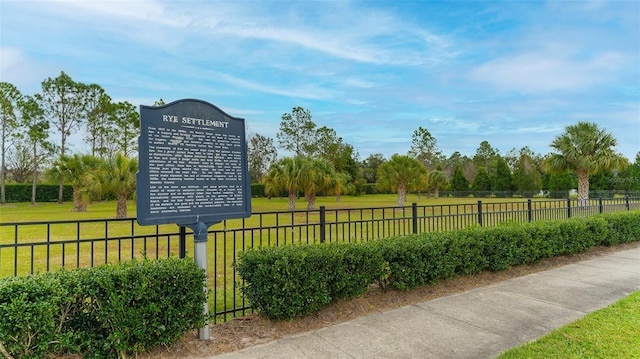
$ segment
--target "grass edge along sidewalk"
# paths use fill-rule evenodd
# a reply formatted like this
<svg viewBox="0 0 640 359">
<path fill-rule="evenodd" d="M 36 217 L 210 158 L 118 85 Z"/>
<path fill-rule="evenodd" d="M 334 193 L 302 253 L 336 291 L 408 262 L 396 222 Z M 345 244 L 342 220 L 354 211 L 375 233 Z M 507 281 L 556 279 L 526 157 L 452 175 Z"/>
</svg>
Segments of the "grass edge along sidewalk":
<svg viewBox="0 0 640 359">
<path fill-rule="evenodd" d="M 536 340 L 502 353 L 497 359 L 526 358 L 629 358 L 640 357 L 640 337 L 638 333 L 638 323 L 640 323 L 640 291 L 637 291 L 609 306 L 591 313 Z"/>
</svg>

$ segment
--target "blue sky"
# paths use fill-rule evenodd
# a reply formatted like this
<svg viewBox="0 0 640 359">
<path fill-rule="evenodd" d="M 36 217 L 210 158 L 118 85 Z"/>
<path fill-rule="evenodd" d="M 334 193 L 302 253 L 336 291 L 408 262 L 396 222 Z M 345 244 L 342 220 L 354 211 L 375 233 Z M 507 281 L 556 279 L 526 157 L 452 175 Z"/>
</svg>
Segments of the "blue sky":
<svg viewBox="0 0 640 359">
<path fill-rule="evenodd" d="M 100 84 L 114 100 L 149 105 L 161 97 L 167 102 L 189 97 L 208 101 L 233 116 L 245 118 L 249 132 L 276 138 L 282 114 L 299 105 L 310 110 L 317 125 L 331 127 L 348 143 L 354 146 L 362 159 L 375 152 L 388 156 L 409 151 L 413 131 L 421 126 L 429 130 L 446 156 L 456 151 L 471 157 L 483 140 L 503 153 L 526 146 L 543 155 L 551 151 L 549 143 L 569 125 L 582 121 L 595 122 L 613 134 L 619 142 L 618 151 L 633 161 L 640 148 L 640 1 L 632 1 L 300 1 L 56 1 L 2 0 L 0 4 L 0 80 L 13 83 L 25 94 L 38 93 L 43 80 L 64 71 L 77 81 Z M 74 151 L 84 150 L 78 135 Z"/>
</svg>

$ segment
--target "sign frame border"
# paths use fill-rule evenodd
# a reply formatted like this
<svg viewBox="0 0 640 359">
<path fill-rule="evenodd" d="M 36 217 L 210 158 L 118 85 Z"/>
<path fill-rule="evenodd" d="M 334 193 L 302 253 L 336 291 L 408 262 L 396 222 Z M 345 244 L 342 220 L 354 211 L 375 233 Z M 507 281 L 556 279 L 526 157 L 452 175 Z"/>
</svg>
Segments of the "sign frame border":
<svg viewBox="0 0 640 359">
<path fill-rule="evenodd" d="M 180 226 L 193 227 L 199 222 L 210 224 L 217 223 L 227 219 L 246 218 L 251 216 L 251 186 L 248 168 L 248 161 L 245 119 L 232 116 L 228 114 L 215 105 L 203 100 L 186 98 L 174 101 L 161 106 L 152 106 L 140 105 L 140 134 L 138 138 L 138 159 L 139 169 L 136 175 L 136 202 L 137 220 L 140 225 L 176 224 Z M 222 213 L 200 214 L 151 214 L 150 202 L 149 157 L 149 139 L 146 131 L 149 124 L 155 121 L 150 118 L 145 121 L 145 115 L 151 116 L 159 111 L 179 105 L 186 106 L 191 104 L 208 107 L 212 110 L 216 111 L 231 121 L 240 121 L 242 130 L 241 137 L 242 148 L 241 153 L 242 171 L 244 175 L 243 186 L 243 203 L 242 210 L 236 211 L 223 211 Z M 214 212 L 216 208 L 205 208 L 206 210 Z"/>
</svg>

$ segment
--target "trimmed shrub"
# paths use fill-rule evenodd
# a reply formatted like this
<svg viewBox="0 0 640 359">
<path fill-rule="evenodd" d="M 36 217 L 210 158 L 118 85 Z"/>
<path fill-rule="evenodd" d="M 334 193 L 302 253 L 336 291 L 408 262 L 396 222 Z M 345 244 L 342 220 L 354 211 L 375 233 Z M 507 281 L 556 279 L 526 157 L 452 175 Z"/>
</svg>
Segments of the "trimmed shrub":
<svg viewBox="0 0 640 359">
<path fill-rule="evenodd" d="M 355 297 L 367 291 L 370 284 L 386 279 L 389 271 L 388 264 L 384 261 L 381 253 L 372 246 L 358 246 L 339 244 L 330 244 L 326 246 L 329 253 L 331 262 L 334 266 L 331 273 L 333 277 L 330 283 L 330 292 L 333 299 L 345 299 Z"/>
<path fill-rule="evenodd" d="M 456 275 L 470 275 L 479 273 L 485 270 L 488 265 L 488 261 L 483 255 L 483 244 L 475 240 L 472 231 L 452 231 L 441 234 L 448 239 L 448 247 L 449 261 L 456 266 L 454 270 Z"/>
<path fill-rule="evenodd" d="M 635 212 L 622 212 L 603 214 L 601 216 L 607 223 L 609 230 L 608 235 L 603 243 L 604 244 L 609 246 L 633 241 L 637 241 L 640 237 L 640 219 L 637 211 Z"/>
<path fill-rule="evenodd" d="M 241 285 L 241 290 L 245 298 L 265 317 L 276 319 L 290 319 L 317 311 L 333 300 L 339 298 L 350 298 L 365 292 L 369 285 L 385 277 L 386 264 L 382 261 L 382 256 L 371 248 L 358 247 L 347 244 L 331 243 L 327 244 L 301 245 L 262 248 L 241 252 L 234 265 L 239 275 L 245 280 Z"/>
<path fill-rule="evenodd" d="M 52 273 L 39 276 L 6 278 L 0 281 L 0 342 L 8 352 L 19 358 L 44 357 L 49 351 L 68 346 L 74 333 L 64 332 L 61 327 L 65 319 L 61 312 L 61 308 L 67 307 L 68 297 L 68 292 L 64 285 Z"/>
<path fill-rule="evenodd" d="M 369 285 L 378 283 L 385 287 L 389 285 L 397 289 L 404 290 L 450 278 L 455 275 L 469 275 L 487 270 L 498 271 L 522 264 L 532 263 L 545 258 L 583 252 L 597 245 L 640 240 L 640 211 L 635 211 L 556 221 L 506 225 L 497 227 L 471 227 L 463 230 L 396 237 L 358 244 L 354 243 L 303 245 L 263 248 L 240 253 L 238 261 L 234 264 L 244 282 L 241 287 L 244 296 L 261 315 L 277 319 L 289 319 L 315 312 L 334 299 L 354 297 L 366 291 Z"/>
<path fill-rule="evenodd" d="M 104 265 L 88 269 L 66 270 L 24 277 L 0 279 L 0 341 L 9 353 L 20 358 L 41 358 L 51 354 L 63 354 L 82 353 L 84 358 L 124 357 L 131 353 L 138 353 L 162 345 L 169 345 L 175 342 L 189 330 L 201 327 L 206 322 L 201 309 L 206 298 L 203 288 L 205 274 L 193 260 L 170 259 L 133 261 L 118 265 Z"/>
<path fill-rule="evenodd" d="M 376 247 L 388 264 L 391 272 L 387 283 L 398 289 L 404 290 L 429 283 L 435 283 L 440 279 L 453 277 L 458 263 L 454 260 L 448 260 L 448 241 L 446 237 L 436 234 L 429 234 L 425 235 L 413 235 L 404 237 L 384 239 L 366 245 Z"/>
<path fill-rule="evenodd" d="M 251 302 L 253 307 L 266 317 L 278 319 L 289 319 L 319 310 L 331 301 L 329 282 L 329 272 L 332 265 L 326 260 L 330 257 L 316 246 L 298 245 L 266 248 L 259 250 L 250 250 L 239 254 L 239 261 L 234 264 L 241 278 L 250 278 L 241 287 L 243 295 Z"/>
<path fill-rule="evenodd" d="M 106 352 L 129 353 L 139 353 L 161 345 L 168 345 L 177 341 L 188 330 L 202 326 L 204 322 L 202 307 L 206 299 L 203 289 L 203 284 L 206 279 L 204 272 L 191 260 L 183 260 L 171 258 L 157 261 L 132 261 L 118 266 L 102 266 L 92 273 L 81 277 L 81 287 L 85 288 L 85 300 L 88 310 L 95 316 L 95 320 L 105 328 L 105 332 L 92 332 L 95 336 L 90 341 L 101 342 Z M 97 356 L 103 354 L 96 351 Z"/>
</svg>

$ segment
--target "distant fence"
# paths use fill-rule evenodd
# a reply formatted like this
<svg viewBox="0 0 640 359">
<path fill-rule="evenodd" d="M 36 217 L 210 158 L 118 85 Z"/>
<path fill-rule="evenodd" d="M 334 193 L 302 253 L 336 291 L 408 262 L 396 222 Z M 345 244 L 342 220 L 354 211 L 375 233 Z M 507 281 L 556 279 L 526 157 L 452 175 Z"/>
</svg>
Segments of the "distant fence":
<svg viewBox="0 0 640 359">
<path fill-rule="evenodd" d="M 209 276 L 211 292 L 209 298 L 213 321 L 224 321 L 231 317 L 241 316 L 252 310 L 239 293 L 237 276 L 232 265 L 240 251 L 261 246 L 276 246 L 295 243 L 359 242 L 418 233 L 453 230 L 474 226 L 496 226 L 504 223 L 555 220 L 621 211 L 640 210 L 640 197 L 590 199 L 587 206 L 578 206 L 577 199 L 564 199 L 560 200 L 540 199 L 518 201 L 488 202 L 479 201 L 467 204 L 417 205 L 398 207 L 349 208 L 289 211 L 253 213 L 250 218 L 225 221 L 210 228 L 208 247 Z M 64 268 L 89 267 L 105 263 L 116 263 L 142 257 L 155 259 L 173 256 L 184 257 L 193 252 L 193 240 L 186 240 L 191 231 L 174 225 L 139 226 L 134 218 L 44 222 L 22 222 L 0 223 L 0 277 L 24 275 Z"/>
</svg>

